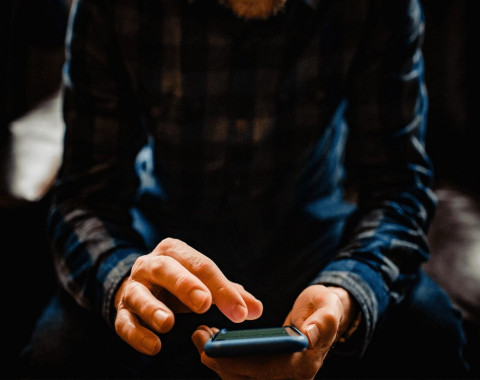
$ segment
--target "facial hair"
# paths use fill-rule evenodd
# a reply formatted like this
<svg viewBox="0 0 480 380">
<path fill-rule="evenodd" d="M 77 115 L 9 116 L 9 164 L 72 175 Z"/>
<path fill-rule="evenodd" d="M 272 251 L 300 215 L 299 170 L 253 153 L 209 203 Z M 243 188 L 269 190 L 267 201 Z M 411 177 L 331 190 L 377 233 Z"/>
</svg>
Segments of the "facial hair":
<svg viewBox="0 0 480 380">
<path fill-rule="evenodd" d="M 238 17 L 246 19 L 266 19 L 271 16 L 276 14 L 283 9 L 287 0 L 219 0 L 220 3 L 227 6 L 231 8 L 232 10 Z"/>
</svg>

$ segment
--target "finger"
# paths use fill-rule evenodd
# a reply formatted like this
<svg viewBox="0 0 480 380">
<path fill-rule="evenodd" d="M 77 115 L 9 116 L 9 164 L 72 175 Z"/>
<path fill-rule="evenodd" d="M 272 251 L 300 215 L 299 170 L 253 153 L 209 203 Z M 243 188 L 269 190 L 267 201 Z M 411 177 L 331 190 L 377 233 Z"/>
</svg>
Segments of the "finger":
<svg viewBox="0 0 480 380">
<path fill-rule="evenodd" d="M 262 302 L 254 297 L 250 292 L 246 291 L 242 285 L 235 283 L 234 284 L 244 300 L 246 304 L 248 311 L 247 320 L 253 320 L 258 318 L 262 315 L 263 311 L 263 306 Z"/>
<path fill-rule="evenodd" d="M 204 347 L 207 342 L 218 330 L 219 329 L 214 329 L 207 327 L 209 326 L 202 325 L 198 327 L 197 328 L 192 335 L 192 340 L 199 354 L 202 354 L 204 351 Z"/>
<path fill-rule="evenodd" d="M 215 263 L 210 259 L 185 243 L 179 240 L 169 238 L 163 240 L 157 247 L 155 251 L 161 255 L 165 255 L 174 258 L 203 282 L 211 292 L 214 302 L 221 311 L 231 320 L 235 322 L 243 322 L 248 316 L 247 306 L 242 296 L 232 282 L 228 280 Z"/>
<path fill-rule="evenodd" d="M 129 309 L 141 319 L 145 323 L 152 328 L 161 333 L 165 333 L 171 330 L 174 324 L 174 314 L 166 305 L 153 296 L 149 289 L 140 282 L 130 281 L 125 287 L 121 305 Z"/>
<path fill-rule="evenodd" d="M 260 378 L 270 378 L 265 376 L 265 369 L 270 368 L 269 357 L 267 356 L 261 357 L 255 357 L 217 358 L 213 358 L 206 355 L 204 348 L 207 342 L 215 333 L 219 331 L 218 328 L 212 328 L 202 325 L 197 327 L 197 329 L 192 335 L 192 339 L 197 350 L 201 356 L 202 363 L 219 374 L 223 379 L 228 378 L 241 378 L 245 379 L 250 377 L 255 374 L 253 377 Z"/>
<path fill-rule="evenodd" d="M 157 296 L 162 302 L 170 308 L 174 314 L 188 313 L 192 313 L 192 309 L 188 307 L 183 303 L 175 296 L 171 293 L 165 290 L 165 291 L 160 294 L 162 295 Z"/>
<path fill-rule="evenodd" d="M 197 276 L 192 273 L 174 258 L 162 255 L 147 255 L 137 259 L 132 270 L 131 277 L 136 281 L 147 284 L 154 284 L 166 289 L 176 297 L 189 308 L 198 313 L 202 313 L 208 310 L 212 303 L 212 296 L 208 288 Z"/>
<path fill-rule="evenodd" d="M 322 305 L 319 307 L 301 323 L 302 318 L 294 322 L 299 326 L 301 331 L 309 338 L 309 348 L 315 348 L 330 347 L 334 341 L 339 327 L 341 316 L 341 310 L 336 299 L 329 302 L 327 297 L 327 302 L 322 302 Z"/>
<path fill-rule="evenodd" d="M 323 308 L 318 310 L 308 318 L 300 328 L 300 330 L 309 338 L 309 348 L 315 348 L 330 347 L 333 343 L 338 329 L 339 319 L 338 315 L 337 315 L 330 310 Z"/>
<path fill-rule="evenodd" d="M 161 350 L 161 342 L 158 336 L 151 331 L 141 325 L 134 315 L 127 309 L 123 308 L 119 308 L 115 321 L 115 329 L 118 335 L 126 342 L 135 349 L 140 352 L 147 355 L 155 355 Z"/>
<path fill-rule="evenodd" d="M 205 345 L 212 335 L 219 331 L 217 328 L 210 328 L 203 325 L 198 327 L 192 336 L 192 339 L 201 357 L 202 363 L 217 373 L 223 379 L 244 379 L 253 378 L 262 379 L 285 378 L 311 378 L 311 376 L 303 376 L 304 373 L 303 368 L 312 368 L 311 362 L 315 362 L 319 360 L 315 357 L 306 353 L 280 354 L 265 356 L 257 356 L 226 358 L 214 358 L 207 356 L 204 350 Z M 315 373 L 318 369 L 318 364 L 313 372 L 311 369 L 308 373 Z"/>
<path fill-rule="evenodd" d="M 309 339 L 309 348 L 330 347 L 334 340 L 337 332 L 342 314 L 342 306 L 338 297 L 323 286 L 319 285 L 315 285 L 308 288 L 298 297 L 290 314 L 290 319 L 291 323 L 299 328 Z"/>
<path fill-rule="evenodd" d="M 204 365 L 226 378 L 241 378 L 245 379 L 249 378 L 262 379 L 287 378 L 294 378 L 291 373 L 296 371 L 296 366 L 298 366 L 299 353 L 291 354 L 281 354 L 265 356 L 255 356 L 228 358 L 210 358 L 204 351 L 201 356 L 201 360 Z"/>
</svg>

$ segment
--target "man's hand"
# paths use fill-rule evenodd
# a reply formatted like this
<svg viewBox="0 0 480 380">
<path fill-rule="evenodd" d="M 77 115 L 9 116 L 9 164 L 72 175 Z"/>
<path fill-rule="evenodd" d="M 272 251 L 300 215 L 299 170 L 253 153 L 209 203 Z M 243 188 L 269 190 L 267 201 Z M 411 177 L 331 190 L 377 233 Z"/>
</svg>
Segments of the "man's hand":
<svg viewBox="0 0 480 380">
<path fill-rule="evenodd" d="M 159 243 L 150 254 L 139 257 L 132 268 L 130 276 L 123 282 L 116 294 L 115 301 L 116 311 L 115 328 L 118 335 L 139 352 L 150 355 L 156 355 L 161 349 L 161 339 L 153 332 L 166 333 L 174 326 L 174 312 L 188 312 L 205 313 L 214 303 L 231 321 L 238 322 L 258 318 L 262 313 L 263 308 L 261 303 L 241 286 L 228 280 L 214 262 L 182 241 L 169 238 Z"/>
<path fill-rule="evenodd" d="M 341 288 L 318 285 L 311 285 L 300 294 L 285 321 L 284 325 L 293 325 L 300 329 L 309 339 L 309 346 L 306 351 L 290 354 L 255 357 L 229 358 L 212 358 L 207 356 L 204 351 L 205 342 L 219 329 L 201 326 L 192 334 L 192 339 L 201 356 L 202 362 L 224 379 L 242 379 L 246 378 L 269 379 L 313 379 L 323 364 L 324 359 L 338 335 L 346 329 L 356 312 L 353 300 L 347 291 Z"/>
</svg>

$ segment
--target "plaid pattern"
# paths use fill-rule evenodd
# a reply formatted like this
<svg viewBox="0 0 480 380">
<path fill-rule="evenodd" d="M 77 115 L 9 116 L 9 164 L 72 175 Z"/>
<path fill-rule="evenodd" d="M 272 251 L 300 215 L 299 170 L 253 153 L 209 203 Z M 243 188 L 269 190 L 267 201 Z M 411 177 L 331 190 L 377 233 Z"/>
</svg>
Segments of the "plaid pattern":
<svg viewBox="0 0 480 380">
<path fill-rule="evenodd" d="M 319 204 L 325 199 L 336 199 L 344 186 L 344 171 L 359 197 L 355 228 L 338 256 L 317 278 L 318 282 L 338 284 L 350 290 L 360 302 L 366 318 L 366 342 L 391 296 L 400 298 L 409 277 L 429 254 L 424 235 L 436 203 L 429 187 L 433 172 L 423 146 L 427 101 L 423 78 L 423 63 L 420 49 L 423 35 L 423 17 L 417 1 L 288 1 L 285 11 L 266 21 L 242 21 L 213 0 L 192 1 L 180 0 L 79 0 L 73 5 L 68 36 L 68 55 L 65 67 L 65 118 L 67 127 L 63 165 L 54 192 L 50 228 L 55 250 L 55 260 L 60 280 L 82 305 L 100 310 L 110 320 L 112 293 L 137 256 L 149 252 L 131 226 L 128 211 L 135 200 L 149 200 L 177 214 L 187 214 L 201 222 L 228 212 L 260 207 L 277 212 Z M 133 162 L 146 143 L 151 150 L 150 161 L 137 162 L 138 179 Z"/>
</svg>

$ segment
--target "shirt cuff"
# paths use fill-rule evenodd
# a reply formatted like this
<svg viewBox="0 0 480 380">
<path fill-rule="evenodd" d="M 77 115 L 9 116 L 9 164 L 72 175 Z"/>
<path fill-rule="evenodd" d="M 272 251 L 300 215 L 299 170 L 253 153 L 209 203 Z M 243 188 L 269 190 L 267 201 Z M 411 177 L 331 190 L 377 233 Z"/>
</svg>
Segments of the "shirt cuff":
<svg viewBox="0 0 480 380">
<path fill-rule="evenodd" d="M 99 270 L 97 279 L 102 289 L 102 291 L 98 293 L 103 295 L 101 300 L 97 303 L 101 306 L 101 313 L 107 322 L 113 328 L 116 312 L 114 305 L 114 300 L 116 292 L 124 279 L 128 276 L 133 265 L 137 258 L 143 255 L 137 251 L 133 251 L 130 249 L 121 249 L 108 257 L 102 264 Z"/>
<path fill-rule="evenodd" d="M 374 270 L 368 265 L 359 261 L 350 259 L 342 259 L 331 263 L 311 282 L 315 284 L 334 285 L 346 289 L 357 302 L 363 315 L 362 321 L 359 328 L 353 336 L 344 343 L 339 344 L 335 346 L 335 353 L 346 355 L 356 355 L 360 356 L 364 354 L 372 337 L 376 325 L 380 315 L 384 312 L 388 304 L 389 297 L 382 279 L 381 274 Z"/>
</svg>

